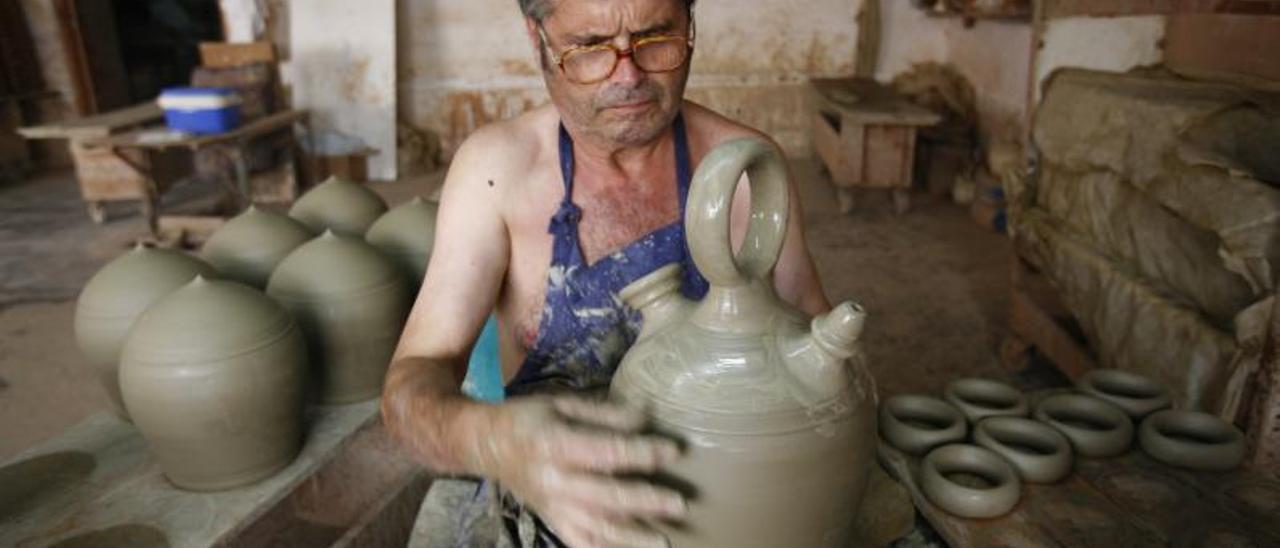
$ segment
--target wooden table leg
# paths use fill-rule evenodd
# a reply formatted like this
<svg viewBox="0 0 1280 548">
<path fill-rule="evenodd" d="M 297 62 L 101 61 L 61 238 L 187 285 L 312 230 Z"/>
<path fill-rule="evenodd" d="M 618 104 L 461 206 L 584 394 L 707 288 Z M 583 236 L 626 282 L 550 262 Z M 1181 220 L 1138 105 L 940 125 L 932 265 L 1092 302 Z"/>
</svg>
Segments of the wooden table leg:
<svg viewBox="0 0 1280 548">
<path fill-rule="evenodd" d="M 895 212 L 899 215 L 905 214 L 910 208 L 910 188 L 897 188 L 892 190 L 892 196 Z"/>
<path fill-rule="evenodd" d="M 156 180 L 154 175 L 149 168 L 150 162 L 145 166 L 133 161 L 128 155 L 124 154 L 118 149 L 111 147 L 110 151 L 112 155 L 128 166 L 145 181 L 144 195 L 141 201 L 140 210 L 148 225 L 152 237 L 159 237 L 158 225 L 159 203 L 159 184 Z M 147 154 L 152 153 L 148 150 Z"/>
<path fill-rule="evenodd" d="M 106 222 L 107 216 L 105 204 L 103 201 L 95 200 L 85 201 L 86 210 L 89 217 L 94 224 L 102 225 Z"/>
<path fill-rule="evenodd" d="M 837 186 L 836 191 L 837 203 L 841 214 L 848 214 L 853 210 L 855 203 L 854 192 L 852 188 Z"/>
</svg>

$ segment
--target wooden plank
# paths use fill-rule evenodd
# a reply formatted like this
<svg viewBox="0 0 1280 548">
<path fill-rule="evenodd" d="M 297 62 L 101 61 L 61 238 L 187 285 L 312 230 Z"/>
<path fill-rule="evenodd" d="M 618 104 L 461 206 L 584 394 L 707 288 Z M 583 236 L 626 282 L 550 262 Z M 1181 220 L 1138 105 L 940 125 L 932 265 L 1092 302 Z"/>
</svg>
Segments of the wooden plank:
<svg viewBox="0 0 1280 548">
<path fill-rule="evenodd" d="M 1076 458 L 1072 473 L 1057 484 L 1024 484 L 1021 501 L 1008 515 L 992 519 L 976 520 L 952 516 L 931 503 L 917 485 L 920 461 L 881 442 L 878 456 L 894 476 L 907 487 L 920 512 L 953 548 L 976 546 L 1059 546 L 1064 547 L 1127 546 L 1280 546 L 1280 524 L 1274 518 L 1280 514 L 1280 480 L 1257 469 L 1240 468 L 1229 472 L 1196 472 L 1165 465 L 1150 458 L 1135 443 L 1127 454 L 1107 459 Z M 1033 406 L 1045 397 L 1067 390 L 1055 389 L 1028 393 Z"/>
<path fill-rule="evenodd" d="M 930 126 L 941 122 L 941 116 L 926 108 L 914 104 L 888 87 L 871 79 L 848 78 L 824 79 L 818 78 L 809 80 L 820 101 L 819 108 L 840 113 L 844 119 L 856 124 L 869 125 L 877 124 Z"/>
<path fill-rule="evenodd" d="M 193 150 L 212 145 L 242 142 L 272 132 L 286 128 L 307 118 L 307 112 L 298 110 L 285 110 L 250 122 L 229 132 L 205 135 L 196 135 L 170 140 L 148 140 L 143 137 L 152 130 L 137 130 L 120 134 L 85 140 L 86 144 L 90 146 L 159 150 L 182 148 Z"/>
<path fill-rule="evenodd" d="M 1280 480 L 1243 469 L 1227 472 L 1194 472 L 1162 464 L 1136 448 L 1128 454 L 1112 459 L 1083 459 L 1076 463 L 1074 475 L 1091 485 L 1119 507 L 1132 510 L 1130 518 L 1146 527 L 1161 531 L 1169 540 L 1185 546 L 1280 546 L 1280 524 L 1275 519 L 1280 513 Z"/>
<path fill-rule="evenodd" d="M 1098 367 L 1097 363 L 1087 351 L 1033 300 L 1031 296 L 1014 286 L 1011 290 L 1010 328 L 1015 334 L 1032 345 L 1055 364 L 1062 373 L 1074 379 Z"/>
<path fill-rule="evenodd" d="M 377 423 L 378 403 L 374 401 L 353 405 L 310 408 L 308 436 L 301 453 L 286 469 L 256 484 L 226 491 L 201 493 L 178 490 L 164 479 L 143 438 L 133 425 L 106 413 L 93 416 L 57 438 L 19 455 L 0 470 L 0 539 L 0 546 L 46 546 L 84 534 L 120 526 L 134 526 L 134 532 L 162 536 L 172 548 L 205 547 L 234 540 L 243 530 L 276 507 L 344 451 L 356 434 Z"/>
<path fill-rule="evenodd" d="M 1103 546 L 1147 547 L 1168 546 L 1168 537 L 1133 520 L 1130 511 L 1115 504 L 1088 483 L 1073 475 L 1054 485 L 1024 484 L 1021 499 L 1016 507 L 1004 516 L 988 519 L 970 519 L 954 516 L 934 505 L 923 492 L 918 483 L 920 461 L 881 442 L 879 449 L 880 461 L 889 469 L 891 474 L 907 487 L 917 508 L 948 544 L 954 548 L 998 546 L 1024 546 L 1077 548 Z"/>
<path fill-rule="evenodd" d="M 1165 63 L 1173 70 L 1194 75 L 1259 78 L 1280 83 L 1280 17 L 1264 17 L 1244 15 L 1198 14 L 1183 14 L 1169 17 L 1165 38 Z"/>
<path fill-rule="evenodd" d="M 101 114 L 58 123 L 21 128 L 17 131 L 27 139 L 80 139 L 101 138 L 146 124 L 152 123 L 163 118 L 164 112 L 155 102 L 148 102 Z"/>
<path fill-rule="evenodd" d="M 234 43 L 216 42 L 202 42 L 199 46 L 202 66 L 213 68 L 230 68 L 257 62 L 273 64 L 278 61 L 274 46 L 271 42 Z"/>
<path fill-rule="evenodd" d="M 914 127 L 898 125 L 871 125 L 865 126 L 864 159 L 864 168 L 860 182 L 860 186 L 875 188 L 910 188 L 914 163 L 910 156 L 915 135 Z"/>
<path fill-rule="evenodd" d="M 1041 0 L 1041 8 L 1044 18 L 1057 18 L 1087 16 L 1102 17 L 1144 15 L 1166 15 L 1178 13 L 1228 13 L 1251 14 L 1280 14 L 1280 3 L 1275 0 Z"/>
</svg>

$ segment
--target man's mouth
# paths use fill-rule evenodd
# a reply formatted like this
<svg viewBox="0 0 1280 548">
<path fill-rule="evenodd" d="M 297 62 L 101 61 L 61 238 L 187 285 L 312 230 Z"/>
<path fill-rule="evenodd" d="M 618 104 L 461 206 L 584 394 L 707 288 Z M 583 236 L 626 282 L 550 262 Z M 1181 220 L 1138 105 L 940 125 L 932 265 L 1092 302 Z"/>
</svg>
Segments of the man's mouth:
<svg viewBox="0 0 1280 548">
<path fill-rule="evenodd" d="M 609 106 L 608 109 L 622 111 L 633 111 L 645 109 L 650 106 L 653 102 L 652 100 L 642 100 L 640 101 L 632 102 Z"/>
</svg>

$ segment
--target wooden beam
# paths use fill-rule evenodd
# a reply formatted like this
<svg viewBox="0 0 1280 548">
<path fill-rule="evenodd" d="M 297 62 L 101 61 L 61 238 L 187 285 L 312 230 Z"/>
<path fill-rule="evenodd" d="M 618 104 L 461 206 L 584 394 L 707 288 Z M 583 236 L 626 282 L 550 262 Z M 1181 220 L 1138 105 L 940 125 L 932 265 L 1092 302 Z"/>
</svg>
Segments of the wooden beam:
<svg viewBox="0 0 1280 548">
<path fill-rule="evenodd" d="M 1262 79 L 1280 82 L 1280 17 L 1225 14 L 1175 14 L 1168 19 L 1165 40 L 1165 64 L 1175 71 L 1195 75 L 1229 78 L 1233 76 Z"/>
<path fill-rule="evenodd" d="M 1214 13 L 1265 14 L 1280 15 L 1280 1 L 1274 0 L 1041 0 L 1041 8 L 1045 18 L 1057 18 L 1079 16 L 1093 16 L 1098 17 L 1148 15 L 1169 15 L 1181 13 Z"/>
</svg>

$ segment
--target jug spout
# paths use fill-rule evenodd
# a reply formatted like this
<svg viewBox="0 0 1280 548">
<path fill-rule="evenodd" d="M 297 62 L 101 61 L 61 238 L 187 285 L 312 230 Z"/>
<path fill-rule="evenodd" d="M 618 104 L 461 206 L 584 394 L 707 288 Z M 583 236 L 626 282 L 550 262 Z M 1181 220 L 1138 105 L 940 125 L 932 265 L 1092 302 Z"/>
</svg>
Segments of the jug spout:
<svg viewBox="0 0 1280 548">
<path fill-rule="evenodd" d="M 844 302 L 825 315 L 814 318 L 811 323 L 811 332 L 807 334 L 798 334 L 782 344 L 784 365 L 801 390 L 797 393 L 809 404 L 821 404 L 844 393 L 851 381 L 851 375 L 849 359 L 857 353 L 857 342 L 865 322 L 865 312 L 858 306 L 849 302 Z"/>
<path fill-rule="evenodd" d="M 628 306 L 641 312 L 643 319 L 643 325 L 636 340 L 642 340 L 674 324 L 680 318 L 688 314 L 693 304 L 680 294 L 682 267 L 678 264 L 672 263 L 662 267 L 623 288 L 619 295 Z"/>
<path fill-rule="evenodd" d="M 856 350 L 856 346 L 865 324 L 865 311 L 858 305 L 850 301 L 846 301 L 841 303 L 825 315 L 814 318 L 812 324 L 812 335 L 817 343 L 821 345 L 824 350 L 840 358 L 849 358 Z"/>
</svg>

